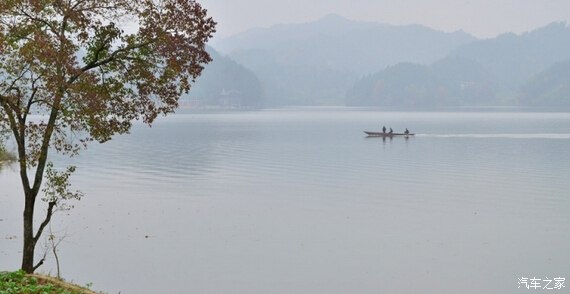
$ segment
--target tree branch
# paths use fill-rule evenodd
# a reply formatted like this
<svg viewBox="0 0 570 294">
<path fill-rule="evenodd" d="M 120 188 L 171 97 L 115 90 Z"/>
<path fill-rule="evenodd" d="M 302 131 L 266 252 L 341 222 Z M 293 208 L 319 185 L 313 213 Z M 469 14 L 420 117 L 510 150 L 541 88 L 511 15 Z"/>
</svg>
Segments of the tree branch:
<svg viewBox="0 0 570 294">
<path fill-rule="evenodd" d="M 23 10 L 25 9 L 20 8 L 19 11 L 22 15 L 33 21 L 39 22 L 47 26 L 51 31 L 53 33 L 57 35 L 57 30 L 46 20 L 31 15 L 25 11 Z"/>
<path fill-rule="evenodd" d="M 30 68 L 31 67 L 27 66 L 26 67 L 22 69 L 20 73 L 10 84 L 6 89 L 6 90 L 3 92 L 8 94 L 12 91 L 16 91 L 17 92 L 18 104 L 16 104 L 12 102 L 7 99 L 7 96 L 0 96 L 4 98 L 3 100 L 11 107 L 13 111 L 17 114 L 18 118 L 21 118 L 20 99 L 22 95 L 21 92 L 20 88 L 15 85 L 22 79 L 23 79 L 26 74 L 26 73 L 30 72 Z"/>
<path fill-rule="evenodd" d="M 42 233 L 45 228 L 49 223 L 53 214 L 53 208 L 55 207 L 56 203 L 55 201 L 52 201 L 48 203 L 48 211 L 47 209 L 46 217 L 39 227 L 37 232 L 33 239 L 34 239 L 34 242 L 37 242 Z"/>
<path fill-rule="evenodd" d="M 32 80 L 32 93 L 28 101 L 28 103 L 26 106 L 26 108 L 23 114 L 23 119 L 26 120 L 29 113 L 30 113 L 32 105 L 36 102 L 35 101 L 34 99 L 36 94 L 39 89 L 35 85 L 37 81 L 41 79 L 42 76 L 40 74 L 37 78 Z"/>
<path fill-rule="evenodd" d="M 82 6 L 80 9 L 79 6 L 90 1 L 87 0 L 81 0 L 76 3 L 72 5 L 69 3 L 70 7 L 71 5 L 71 10 L 78 12 L 93 10 L 98 9 L 102 9 L 115 10 L 119 8 L 121 6 L 117 5 L 96 5 L 99 4 L 99 1 L 91 1 L 95 3 L 90 6 Z"/>
<path fill-rule="evenodd" d="M 143 43 L 133 45 L 118 49 L 115 51 L 107 58 L 99 61 L 97 60 L 92 61 L 88 64 L 81 68 L 79 73 L 70 78 L 66 83 L 71 84 L 74 82 L 84 73 L 91 69 L 105 65 L 111 62 L 116 60 L 116 56 L 121 53 L 126 52 L 147 46 L 153 43 L 157 39 L 153 39 Z"/>
<path fill-rule="evenodd" d="M 44 261 L 45 261 L 45 257 L 43 258 L 33 267 L 32 272 L 33 272 L 42 265 L 43 265 Z"/>
<path fill-rule="evenodd" d="M 9 124 L 17 142 L 19 143 L 20 139 L 20 135 L 17 124 L 16 119 L 13 113 L 12 112 L 13 110 L 9 102 L 4 98 L 5 99 L 0 99 L 0 105 L 3 107 L 8 117 Z M 0 98 L 1 98 L 5 97 L 0 95 Z"/>
<path fill-rule="evenodd" d="M 24 190 L 30 190 L 30 183 L 28 178 L 27 169 L 27 160 L 25 148 L 25 121 L 21 118 L 16 119 L 10 108 L 5 101 L 0 101 L 0 103 L 4 109 L 8 117 L 9 124 L 17 144 L 20 173 L 21 178 Z"/>
<path fill-rule="evenodd" d="M 5 93 L 14 88 L 15 88 L 15 84 L 24 77 L 26 73 L 30 71 L 30 67 L 29 64 L 25 64 L 27 65 L 22 69 L 20 74 L 9 84 L 11 85 L 7 87 Z"/>
<path fill-rule="evenodd" d="M 3 98 L 2 101 L 8 108 L 9 109 L 15 113 L 17 118 L 20 119 L 21 117 L 21 109 L 20 111 L 19 105 L 17 105 L 12 101 L 9 100 L 7 96 L 0 96 L 1 97 Z M 17 96 L 19 97 L 21 96 L 19 88 L 13 88 L 10 90 L 14 90 L 19 93 L 18 94 Z"/>
</svg>

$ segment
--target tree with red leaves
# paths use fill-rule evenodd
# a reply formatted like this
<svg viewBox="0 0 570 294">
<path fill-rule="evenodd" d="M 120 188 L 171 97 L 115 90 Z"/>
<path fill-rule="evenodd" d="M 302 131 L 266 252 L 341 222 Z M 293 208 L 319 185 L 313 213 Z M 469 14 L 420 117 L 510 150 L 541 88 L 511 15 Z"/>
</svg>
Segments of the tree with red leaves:
<svg viewBox="0 0 570 294">
<path fill-rule="evenodd" d="M 48 159 L 50 151 L 74 155 L 91 141 L 104 142 L 111 139 L 113 135 L 127 133 L 133 121 L 140 119 L 150 125 L 158 115 L 172 113 L 177 107 L 179 97 L 190 90 L 191 82 L 199 76 L 205 64 L 212 60 L 205 49 L 205 45 L 215 31 L 216 24 L 198 2 L 190 0 L 1 0 L 0 5 L 0 133 L 9 133 L 15 143 L 18 166 L 24 195 L 22 269 L 30 274 L 43 263 L 43 259 L 34 264 L 34 252 L 37 243 L 55 211 L 65 207 L 65 200 L 80 197 L 82 193 L 69 191 L 69 177 L 76 167 L 56 170 Z M 34 214 L 38 194 L 48 207 L 38 227 L 34 230 Z"/>
</svg>

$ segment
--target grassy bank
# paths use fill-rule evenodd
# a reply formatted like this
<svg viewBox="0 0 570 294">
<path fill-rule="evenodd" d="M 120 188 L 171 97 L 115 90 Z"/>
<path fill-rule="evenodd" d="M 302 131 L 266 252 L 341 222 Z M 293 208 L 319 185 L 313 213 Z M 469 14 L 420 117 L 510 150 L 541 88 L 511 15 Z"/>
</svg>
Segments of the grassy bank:
<svg viewBox="0 0 570 294">
<path fill-rule="evenodd" d="M 97 293 L 89 289 L 65 282 L 56 278 L 52 277 L 34 274 L 28 275 L 21 271 L 15 272 L 0 272 L 0 293 L 11 294 L 17 294 L 21 293 L 32 294 L 48 293 L 53 294 L 97 294 Z"/>
</svg>

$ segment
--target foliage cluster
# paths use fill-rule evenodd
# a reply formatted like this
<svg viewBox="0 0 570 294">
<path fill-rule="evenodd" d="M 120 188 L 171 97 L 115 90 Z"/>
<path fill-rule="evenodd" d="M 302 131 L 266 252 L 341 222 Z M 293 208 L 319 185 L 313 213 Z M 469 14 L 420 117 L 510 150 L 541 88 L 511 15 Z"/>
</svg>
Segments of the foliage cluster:
<svg viewBox="0 0 570 294">
<path fill-rule="evenodd" d="M 5 159 L 7 155 L 7 151 L 1 146 L 0 147 L 0 162 L 5 160 Z"/>
<path fill-rule="evenodd" d="M 15 160 L 15 159 L 14 155 L 7 151 L 4 146 L 0 145 L 0 163 L 6 161 L 11 161 Z"/>
</svg>

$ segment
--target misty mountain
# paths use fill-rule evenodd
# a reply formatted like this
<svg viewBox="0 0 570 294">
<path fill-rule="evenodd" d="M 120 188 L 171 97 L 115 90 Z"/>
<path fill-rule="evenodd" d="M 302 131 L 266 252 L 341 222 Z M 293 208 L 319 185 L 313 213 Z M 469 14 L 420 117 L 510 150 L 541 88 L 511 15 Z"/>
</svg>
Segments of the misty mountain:
<svg viewBox="0 0 570 294">
<path fill-rule="evenodd" d="M 375 74 L 367 76 L 359 80 L 347 93 L 347 105 L 358 106 L 405 106 L 420 107 L 474 105 L 484 105 L 494 102 L 495 95 L 494 90 L 495 86 L 478 64 L 469 60 L 452 57 L 441 60 L 430 66 L 408 63 L 399 63 Z"/>
<path fill-rule="evenodd" d="M 291 24 L 281 24 L 275 25 L 270 28 L 255 28 L 239 34 L 220 40 L 213 40 L 213 45 L 219 50 L 227 53 L 247 49 L 273 49 L 278 48 L 291 42 L 297 42 L 301 40 L 306 40 L 318 35 L 341 36 L 351 31 L 361 29 L 372 28 L 378 26 L 378 23 L 351 21 L 341 16 L 334 14 L 330 14 L 321 19 L 311 23 Z"/>
<path fill-rule="evenodd" d="M 522 105 L 535 106 L 570 106 L 570 60 L 563 62 L 557 63 L 545 70 L 532 77 L 524 84 L 520 87 L 518 95 L 519 100 Z"/>
<path fill-rule="evenodd" d="M 428 66 L 413 66 L 400 64 L 359 80 L 352 89 L 347 92 L 347 105 L 416 105 L 420 106 L 451 105 L 514 105 L 518 104 L 547 105 L 562 104 L 561 97 L 554 97 L 563 93 L 563 77 L 556 78 L 555 74 L 564 74 L 564 63 L 550 68 L 558 62 L 570 60 L 570 28 L 562 23 L 554 23 L 547 26 L 521 35 L 505 34 L 493 39 L 477 41 L 460 47 L 453 51 L 446 57 Z M 561 87 L 558 91 L 547 92 L 545 78 Z M 408 71 L 405 76 L 397 75 L 390 78 L 389 75 L 404 69 Z M 397 93 L 406 93 L 406 95 L 395 96 Z"/>
<path fill-rule="evenodd" d="M 555 22 L 541 28 L 519 35 L 510 33 L 501 35 L 496 38 L 470 43 L 455 50 L 449 55 L 466 58 L 477 62 L 488 72 L 504 92 L 511 93 L 517 89 L 521 84 L 537 73 L 546 69 L 557 62 L 570 60 L 570 28 L 565 23 Z"/>
<path fill-rule="evenodd" d="M 233 108 L 238 107 L 260 107 L 263 103 L 263 90 L 260 82 L 257 76 L 250 70 L 228 57 L 223 56 L 211 47 L 206 48 L 214 61 L 206 65 L 202 73 L 193 85 L 189 94 L 183 96 L 181 103 L 196 106 L 203 106 L 229 107 Z"/>
<path fill-rule="evenodd" d="M 264 29 L 251 30 L 213 43 L 216 48 L 250 69 L 259 76 L 265 88 L 269 105 L 304 105 L 343 104 L 346 91 L 360 77 L 403 61 L 425 64 L 429 64 L 444 57 L 451 51 L 465 44 L 477 40 L 472 36 L 460 31 L 453 33 L 445 33 L 418 25 L 396 26 L 377 23 L 351 21 L 337 15 L 330 15 L 314 22 L 299 24 L 279 25 Z"/>
<path fill-rule="evenodd" d="M 348 93 L 349 101 L 348 105 L 385 106 L 426 106 L 440 103 L 442 95 L 440 84 L 437 78 L 431 71 L 429 67 L 417 64 L 409 63 L 399 63 L 373 75 L 368 76 L 360 80 Z"/>
</svg>

